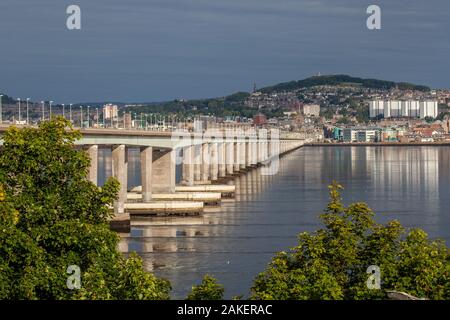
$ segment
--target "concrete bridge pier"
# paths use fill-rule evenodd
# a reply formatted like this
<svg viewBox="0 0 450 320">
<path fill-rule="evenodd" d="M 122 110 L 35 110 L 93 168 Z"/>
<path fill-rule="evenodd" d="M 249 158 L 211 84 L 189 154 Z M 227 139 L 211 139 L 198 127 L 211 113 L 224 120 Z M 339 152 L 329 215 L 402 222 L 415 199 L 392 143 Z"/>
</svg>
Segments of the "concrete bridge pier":
<svg viewBox="0 0 450 320">
<path fill-rule="evenodd" d="M 209 176 L 210 170 L 210 151 L 209 144 L 205 143 L 201 145 L 201 182 L 205 183 L 209 182 L 210 174 Z"/>
<path fill-rule="evenodd" d="M 246 167 L 246 143 L 241 141 L 238 146 L 239 150 L 239 171 L 245 171 Z"/>
<path fill-rule="evenodd" d="M 251 142 L 247 141 L 244 143 L 245 147 L 245 168 L 250 168 L 252 164 L 251 154 L 251 150 L 252 146 Z"/>
<path fill-rule="evenodd" d="M 264 149 L 266 148 L 265 143 L 264 141 L 260 140 L 258 143 L 258 163 L 263 163 L 265 159 L 265 157 L 264 159 L 265 153 Z"/>
<path fill-rule="evenodd" d="M 271 138 L 268 142 L 268 160 L 272 160 L 272 159 L 280 156 L 280 141 L 279 136 L 275 134 L 272 131 Z"/>
<path fill-rule="evenodd" d="M 263 162 L 268 160 L 269 158 L 268 153 L 269 149 L 269 145 L 268 140 L 264 140 L 266 141 L 263 141 L 262 154 L 262 160 Z"/>
<path fill-rule="evenodd" d="M 218 147 L 218 143 L 214 142 L 210 144 L 210 172 L 211 180 L 214 181 L 218 180 L 219 172 L 219 162 Z"/>
<path fill-rule="evenodd" d="M 202 177 L 202 146 L 200 145 L 194 145 L 194 181 L 198 182 L 201 181 Z"/>
<path fill-rule="evenodd" d="M 187 185 L 188 186 L 193 186 L 194 184 L 194 163 L 193 163 L 195 148 L 194 146 L 188 146 L 183 148 L 183 153 L 182 174 L 182 178 L 183 184 Z"/>
<path fill-rule="evenodd" d="M 257 166 L 258 162 L 258 156 L 257 158 L 258 150 L 258 144 L 255 138 L 255 141 L 253 141 L 250 143 L 251 147 L 251 154 L 250 152 L 251 164 L 253 166 Z"/>
<path fill-rule="evenodd" d="M 233 175 L 234 171 L 234 142 L 227 142 L 225 143 L 226 151 L 226 171 L 227 175 Z"/>
<path fill-rule="evenodd" d="M 234 149 L 233 168 L 233 170 L 234 174 L 238 174 L 240 170 L 240 166 L 241 152 L 240 144 L 239 142 L 235 142 L 233 143 Z"/>
<path fill-rule="evenodd" d="M 88 173 L 88 178 L 93 184 L 98 185 L 98 145 L 92 145 L 87 147 L 87 153 L 90 159 L 90 165 Z"/>
<path fill-rule="evenodd" d="M 153 152 L 152 177 L 152 188 L 154 193 L 175 193 L 176 179 L 175 175 L 176 173 L 176 151 L 169 149 L 161 149 Z"/>
<path fill-rule="evenodd" d="M 220 142 L 222 143 L 218 143 L 218 174 L 220 178 L 225 178 L 227 174 L 226 159 L 226 143 L 224 142 Z"/>
<path fill-rule="evenodd" d="M 140 149 L 141 178 L 142 186 L 142 202 L 150 202 L 152 199 L 152 183 L 153 151 L 153 147 L 144 147 Z"/>
<path fill-rule="evenodd" d="M 125 145 L 119 145 L 113 146 L 112 153 L 112 175 L 120 182 L 120 187 L 118 195 L 118 199 L 114 203 L 114 211 L 116 215 L 123 215 L 125 212 L 124 204 L 127 199 L 127 170 L 128 165 L 127 149 Z"/>
</svg>

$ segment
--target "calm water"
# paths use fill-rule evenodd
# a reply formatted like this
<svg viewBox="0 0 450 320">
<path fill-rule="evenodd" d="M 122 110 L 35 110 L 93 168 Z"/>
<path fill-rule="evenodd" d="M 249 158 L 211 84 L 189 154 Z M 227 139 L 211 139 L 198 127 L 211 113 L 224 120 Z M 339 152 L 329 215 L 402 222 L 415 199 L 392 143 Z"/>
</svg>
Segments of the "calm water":
<svg viewBox="0 0 450 320">
<path fill-rule="evenodd" d="M 320 225 L 318 215 L 324 208 L 328 199 L 327 186 L 334 178 L 344 185 L 344 202 L 365 201 L 377 212 L 377 221 L 382 222 L 396 218 L 406 226 L 423 228 L 433 237 L 440 237 L 450 241 L 450 147 L 306 147 L 288 155 L 281 160 L 279 173 L 274 176 L 263 176 L 256 170 L 236 180 L 237 192 L 236 199 L 224 202 L 220 208 L 210 209 L 202 217 L 190 218 L 155 219 L 133 220 L 131 234 L 125 234 L 122 241 L 132 250 L 138 251 L 144 259 L 147 270 L 172 281 L 174 298 L 183 298 L 189 291 L 192 285 L 199 282 L 207 272 L 218 278 L 225 286 L 227 296 L 247 294 L 255 275 L 264 270 L 274 253 L 295 246 L 298 232 L 316 230 Z M 140 185 L 136 152 L 130 161 L 130 186 Z M 107 167 L 103 166 L 107 175 Z"/>
</svg>

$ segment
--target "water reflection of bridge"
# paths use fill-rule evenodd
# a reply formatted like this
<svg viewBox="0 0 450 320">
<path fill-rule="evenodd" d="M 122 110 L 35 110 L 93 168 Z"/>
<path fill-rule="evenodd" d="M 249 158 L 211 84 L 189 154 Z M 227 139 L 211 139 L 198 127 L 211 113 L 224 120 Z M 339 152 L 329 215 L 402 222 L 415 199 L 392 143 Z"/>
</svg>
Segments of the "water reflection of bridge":
<svg viewBox="0 0 450 320">
<path fill-rule="evenodd" d="M 255 201 L 273 182 L 273 179 L 277 179 L 277 175 L 261 175 L 260 168 L 250 171 L 243 175 L 235 177 L 233 182 L 236 187 L 235 199 L 231 199 L 223 200 L 221 207 L 206 208 L 204 214 L 199 216 L 183 217 L 155 217 L 151 218 L 137 217 L 132 217 L 131 222 L 131 232 L 127 234 L 121 234 L 121 239 L 119 247 L 122 252 L 126 252 L 135 251 L 142 255 L 150 253 L 171 253 L 196 252 L 202 249 L 203 244 L 207 243 L 209 238 L 227 237 L 227 225 L 231 225 L 240 224 L 239 215 L 226 214 L 232 212 L 236 212 L 236 205 L 238 202 L 240 207 L 244 208 L 247 202 Z M 151 262 L 153 259 L 147 259 L 147 269 L 152 270 L 153 266 Z M 280 165 L 280 172 L 283 172 L 285 164 Z"/>
</svg>

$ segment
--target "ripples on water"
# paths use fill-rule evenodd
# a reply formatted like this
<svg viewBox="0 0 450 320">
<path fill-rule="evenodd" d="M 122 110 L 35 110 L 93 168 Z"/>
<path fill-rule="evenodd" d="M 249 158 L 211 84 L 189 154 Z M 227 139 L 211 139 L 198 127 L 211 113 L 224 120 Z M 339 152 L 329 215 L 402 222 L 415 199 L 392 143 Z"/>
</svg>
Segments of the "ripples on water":
<svg viewBox="0 0 450 320">
<path fill-rule="evenodd" d="M 264 270 L 274 253 L 295 246 L 298 233 L 304 231 L 312 231 L 320 227 L 318 216 L 328 201 L 327 185 L 334 179 L 344 185 L 343 202 L 366 201 L 377 214 L 377 221 L 382 222 L 397 218 L 407 227 L 422 227 L 433 237 L 450 238 L 450 147 L 307 147 L 296 151 L 281 159 L 279 173 L 274 176 L 262 176 L 257 169 L 235 180 L 238 191 L 234 200 L 225 200 L 219 208 L 207 209 L 203 216 L 195 217 L 133 219 L 131 233 L 122 235 L 122 245 L 128 246 L 130 251 L 136 251 L 143 257 L 146 269 L 172 281 L 174 298 L 184 298 L 190 290 L 192 285 L 200 282 L 204 274 L 208 273 L 218 278 L 225 287 L 227 297 L 243 294 L 247 295 L 254 276 Z M 138 153 L 130 151 L 129 174 L 129 186 L 140 185 Z M 100 165 L 107 176 L 108 152 L 103 151 Z"/>
</svg>

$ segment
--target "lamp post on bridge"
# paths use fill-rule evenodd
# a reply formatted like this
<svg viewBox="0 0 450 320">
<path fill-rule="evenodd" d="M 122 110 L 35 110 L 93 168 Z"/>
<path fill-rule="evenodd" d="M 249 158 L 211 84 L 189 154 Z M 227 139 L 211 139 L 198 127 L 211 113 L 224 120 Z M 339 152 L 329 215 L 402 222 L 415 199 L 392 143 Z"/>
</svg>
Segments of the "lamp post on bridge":
<svg viewBox="0 0 450 320">
<path fill-rule="evenodd" d="M 27 98 L 26 101 L 27 101 L 26 108 L 26 124 L 29 125 L 29 102 L 30 98 Z"/>
<path fill-rule="evenodd" d="M 53 101 L 49 101 L 49 120 L 53 119 L 52 118 L 52 105 Z"/>
<path fill-rule="evenodd" d="M 42 120 L 40 121 L 44 121 L 45 119 L 45 102 L 43 101 L 41 101 L 42 107 Z"/>
<path fill-rule="evenodd" d="M 20 125 L 21 119 L 21 98 L 16 99 L 18 100 L 19 115 L 18 120 Z"/>
<path fill-rule="evenodd" d="M 80 106 L 80 128 L 83 128 L 83 106 Z"/>
<path fill-rule="evenodd" d="M 90 126 L 90 106 L 87 106 L 87 128 L 91 127 Z"/>
<path fill-rule="evenodd" d="M 62 104 L 63 110 L 63 116 L 65 119 L 65 104 Z"/>
<path fill-rule="evenodd" d="M 96 111 L 96 117 L 97 129 L 99 126 L 99 111 L 97 106 Z"/>
<path fill-rule="evenodd" d="M 72 104 L 70 104 L 69 107 L 69 120 L 71 124 L 72 122 Z"/>
</svg>

